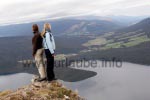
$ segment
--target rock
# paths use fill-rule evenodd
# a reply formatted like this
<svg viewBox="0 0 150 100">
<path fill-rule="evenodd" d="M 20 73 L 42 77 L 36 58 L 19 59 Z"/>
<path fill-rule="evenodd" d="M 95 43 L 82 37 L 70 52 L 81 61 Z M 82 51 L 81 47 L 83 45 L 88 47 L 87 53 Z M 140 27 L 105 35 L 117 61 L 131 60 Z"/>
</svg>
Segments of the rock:
<svg viewBox="0 0 150 100">
<path fill-rule="evenodd" d="M 6 91 L 0 92 L 0 100 L 84 100 L 84 99 L 80 97 L 77 93 L 69 89 L 68 89 L 64 86 L 58 81 L 54 81 L 50 82 L 42 81 L 44 82 L 33 82 L 30 84 L 26 86 L 24 86 L 14 91 L 8 91 L 10 90 Z"/>
<path fill-rule="evenodd" d="M 36 80 L 40 78 L 39 76 L 35 75 L 34 74 L 31 80 L 32 83 L 36 82 Z"/>
<path fill-rule="evenodd" d="M 68 100 L 70 99 L 68 96 L 64 95 L 65 99 Z"/>
</svg>

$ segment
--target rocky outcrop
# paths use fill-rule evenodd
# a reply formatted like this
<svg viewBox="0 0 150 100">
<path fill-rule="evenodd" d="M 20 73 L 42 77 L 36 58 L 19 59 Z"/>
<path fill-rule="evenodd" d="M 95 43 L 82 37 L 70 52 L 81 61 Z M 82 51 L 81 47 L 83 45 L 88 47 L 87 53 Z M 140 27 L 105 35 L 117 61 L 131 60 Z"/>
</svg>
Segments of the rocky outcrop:
<svg viewBox="0 0 150 100">
<path fill-rule="evenodd" d="M 16 90 L 12 91 L 8 90 L 0 92 L 0 100 L 85 100 L 79 96 L 78 93 L 66 88 L 66 87 L 62 85 L 59 81 L 54 81 L 50 82 L 44 81 L 42 82 L 34 82 L 26 86 L 19 88 Z"/>
</svg>

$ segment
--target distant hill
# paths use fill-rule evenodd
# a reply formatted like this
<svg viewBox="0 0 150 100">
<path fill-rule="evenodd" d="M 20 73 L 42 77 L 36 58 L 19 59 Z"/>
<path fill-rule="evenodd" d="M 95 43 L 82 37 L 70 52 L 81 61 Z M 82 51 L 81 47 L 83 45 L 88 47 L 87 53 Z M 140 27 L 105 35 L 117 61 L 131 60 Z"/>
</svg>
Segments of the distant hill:
<svg viewBox="0 0 150 100">
<path fill-rule="evenodd" d="M 117 23 L 123 24 L 129 26 L 135 24 L 148 17 L 149 16 L 107 16 L 109 17 L 114 21 L 119 22 Z"/>
<path fill-rule="evenodd" d="M 48 22 L 52 24 L 53 32 L 56 35 L 72 35 L 95 34 L 99 34 L 115 30 L 115 29 L 119 29 L 127 26 L 132 25 L 140 21 L 146 17 L 147 16 L 101 16 L 88 15 L 84 16 L 80 16 L 70 17 L 59 19 L 48 20 L 33 22 L 28 23 L 14 24 L 4 26 L 0 26 L 0 37 L 11 36 L 27 36 L 32 34 L 31 28 L 32 24 L 37 23 L 40 27 L 40 31 L 42 31 L 43 24 L 46 22 Z"/>
<path fill-rule="evenodd" d="M 64 30 L 64 33 L 69 34 L 100 34 L 105 32 L 112 31 L 112 30 L 120 28 L 121 27 L 117 24 L 113 22 L 108 20 L 109 21 L 105 20 L 73 20 L 77 23 L 70 25 L 72 26 L 68 27 L 68 30 L 67 28 L 65 32 Z M 65 21 L 64 23 L 66 23 Z"/>
<path fill-rule="evenodd" d="M 131 32 L 142 33 L 142 32 L 146 33 L 149 37 L 150 33 L 150 18 L 147 18 L 143 20 L 136 24 L 132 25 L 128 27 L 117 30 L 117 33 L 123 33 Z"/>
<path fill-rule="evenodd" d="M 142 20 L 148 17 L 149 16 L 125 16 L 121 15 L 115 16 L 115 15 L 101 16 L 88 15 L 84 15 L 82 16 L 77 16 L 73 17 L 74 19 L 83 20 L 102 20 L 111 21 L 119 24 L 125 26 L 133 25 L 133 24 L 137 23 Z"/>
<path fill-rule="evenodd" d="M 32 28 L 31 28 L 34 23 L 38 24 L 40 28 L 40 31 L 42 31 L 43 25 L 46 22 L 48 22 L 52 24 L 52 30 L 55 35 L 65 35 L 63 34 L 71 35 L 69 34 L 74 35 L 79 34 L 77 35 L 84 34 L 99 34 L 110 31 L 116 29 L 120 28 L 120 26 L 114 22 L 106 20 L 83 20 L 67 19 L 61 19 L 57 20 L 53 20 L 43 21 L 28 23 L 19 24 L 15 24 L 4 26 L 0 26 L 0 35 L 1 37 L 6 36 L 25 36 L 32 35 Z"/>
<path fill-rule="evenodd" d="M 112 40 L 113 38 L 113 42 L 109 43 L 110 44 L 117 45 L 117 47 L 128 47 L 137 45 L 144 42 L 150 41 L 150 18 L 147 18 L 143 20 L 138 23 L 135 24 L 128 27 L 119 29 L 113 32 L 112 33 L 110 36 L 106 37 L 107 39 L 108 40 Z"/>
<path fill-rule="evenodd" d="M 150 40 L 150 18 L 147 18 L 143 20 L 138 23 L 125 28 L 123 28 L 110 32 L 104 34 L 100 36 L 97 36 L 95 39 L 91 40 L 84 44 L 84 46 L 91 48 L 93 48 L 95 45 L 96 49 L 98 45 L 99 47 L 97 48 L 103 49 L 120 48 L 131 47 L 145 42 L 149 42 Z"/>
<path fill-rule="evenodd" d="M 90 57 L 98 59 L 101 58 L 108 58 L 106 59 L 113 58 L 113 57 L 122 59 L 124 61 L 132 62 L 142 64 L 150 64 L 149 62 L 150 58 L 148 55 L 149 55 L 150 39 L 150 18 L 146 18 L 138 23 L 125 28 L 120 29 L 116 30 L 113 32 L 109 32 L 102 35 L 98 37 L 98 35 L 95 39 L 91 40 L 84 44 L 84 46 L 88 47 L 88 50 L 84 50 L 85 53 L 80 54 L 79 57 L 84 57 L 88 58 L 88 55 L 91 60 L 91 58 Z"/>
</svg>

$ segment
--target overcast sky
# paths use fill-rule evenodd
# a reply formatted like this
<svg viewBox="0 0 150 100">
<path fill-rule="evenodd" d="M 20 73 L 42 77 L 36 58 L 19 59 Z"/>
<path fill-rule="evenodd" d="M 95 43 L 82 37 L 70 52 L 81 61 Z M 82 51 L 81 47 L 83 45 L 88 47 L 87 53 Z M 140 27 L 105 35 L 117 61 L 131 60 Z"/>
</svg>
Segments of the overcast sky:
<svg viewBox="0 0 150 100">
<path fill-rule="evenodd" d="M 70 16 L 89 15 L 105 16 L 110 15 L 118 15 L 137 16 L 141 16 L 150 15 L 150 0 L 1 0 L 0 3 L 0 25 L 10 23 L 14 23 L 27 22 L 39 20 L 49 18 L 58 18 Z"/>
</svg>

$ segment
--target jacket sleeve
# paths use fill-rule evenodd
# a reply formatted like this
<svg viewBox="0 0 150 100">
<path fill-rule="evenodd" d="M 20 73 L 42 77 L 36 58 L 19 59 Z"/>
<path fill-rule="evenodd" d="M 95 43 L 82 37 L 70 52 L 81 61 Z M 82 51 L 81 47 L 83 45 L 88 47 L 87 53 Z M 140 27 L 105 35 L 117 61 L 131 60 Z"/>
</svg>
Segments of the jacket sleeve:
<svg viewBox="0 0 150 100">
<path fill-rule="evenodd" d="M 55 51 L 56 47 L 54 37 L 52 34 L 52 40 L 53 48 Z"/>
<path fill-rule="evenodd" d="M 54 51 L 52 42 L 51 42 L 49 33 L 46 33 L 46 40 L 47 46 L 51 53 L 52 54 L 54 54 Z"/>
<path fill-rule="evenodd" d="M 37 38 L 33 38 L 32 41 L 33 48 L 32 53 L 33 57 L 36 53 L 37 49 L 36 45 L 37 47 Z"/>
</svg>

